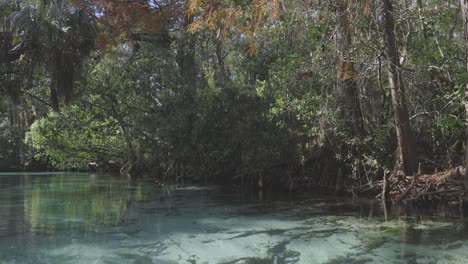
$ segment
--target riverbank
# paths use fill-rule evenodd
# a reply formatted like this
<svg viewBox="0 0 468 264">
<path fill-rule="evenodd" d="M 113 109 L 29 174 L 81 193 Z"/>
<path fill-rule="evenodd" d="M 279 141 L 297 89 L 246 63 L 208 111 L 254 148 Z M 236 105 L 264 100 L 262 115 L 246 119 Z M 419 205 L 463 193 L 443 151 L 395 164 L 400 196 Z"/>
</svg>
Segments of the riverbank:
<svg viewBox="0 0 468 264">
<path fill-rule="evenodd" d="M 246 186 L 237 186 L 243 189 L 248 189 L 265 194 L 273 192 L 277 193 L 292 194 L 311 193 L 329 196 L 331 195 L 338 196 L 360 197 L 381 200 L 398 204 L 421 203 L 433 202 L 434 201 L 456 203 L 462 205 L 468 201 L 468 178 L 466 170 L 462 165 L 458 167 L 430 174 L 421 174 L 414 176 L 408 176 L 398 175 L 394 177 L 387 177 L 381 180 L 370 182 L 362 185 L 344 184 L 346 186 L 340 189 L 338 186 L 323 186 L 314 184 L 312 178 L 293 179 L 289 184 L 275 185 L 267 186 L 255 184 Z M 200 179 L 183 178 L 179 177 L 177 182 L 166 181 L 157 177 L 151 173 L 147 172 L 135 177 L 153 178 L 153 187 L 162 187 L 166 185 L 177 184 L 187 185 L 200 184 L 208 184 L 209 182 L 201 182 Z M 60 170 L 47 167 L 7 165 L 0 163 L 0 172 L 14 173 L 15 172 L 60 172 Z M 66 170 L 66 172 L 87 172 L 83 170 Z M 229 186 L 234 183 L 224 183 L 224 186 Z"/>
<path fill-rule="evenodd" d="M 391 201 L 406 204 L 412 202 L 443 201 L 459 203 L 461 206 L 464 202 L 468 202 L 468 174 L 463 165 L 455 168 L 430 174 L 421 174 L 414 176 L 409 176 L 399 175 L 392 177 L 386 177 L 382 180 L 351 188 L 351 193 L 355 196 L 374 196 L 380 200 Z"/>
</svg>

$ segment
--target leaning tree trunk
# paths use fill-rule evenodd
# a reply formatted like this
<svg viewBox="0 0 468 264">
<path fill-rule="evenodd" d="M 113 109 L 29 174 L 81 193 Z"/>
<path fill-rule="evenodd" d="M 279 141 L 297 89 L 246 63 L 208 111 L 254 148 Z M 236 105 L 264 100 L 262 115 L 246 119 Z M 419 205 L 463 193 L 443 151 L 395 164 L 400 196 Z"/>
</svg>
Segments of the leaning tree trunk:
<svg viewBox="0 0 468 264">
<path fill-rule="evenodd" d="M 468 0 L 460 0 L 462 14 L 463 24 L 464 35 L 465 53 L 465 61 L 467 69 L 468 71 Z M 464 100 L 465 112 L 465 126 L 466 132 L 468 135 L 468 82 L 465 86 Z M 465 178 L 468 178 L 468 138 L 466 143 L 465 166 Z"/>
<path fill-rule="evenodd" d="M 404 89 L 399 62 L 399 56 L 396 44 L 392 0 L 383 0 L 383 12 L 385 44 L 388 68 L 389 87 L 391 91 L 393 109 L 395 117 L 395 123 L 397 139 L 397 156 L 395 169 L 403 172 L 407 175 L 412 175 L 417 169 L 416 145 L 414 137 L 412 133 L 409 118 L 408 111 L 405 104 Z"/>
<path fill-rule="evenodd" d="M 336 29 L 336 46 L 338 54 L 337 82 L 338 90 L 338 95 L 340 106 L 340 116 L 345 123 L 345 127 L 350 131 L 353 136 L 358 136 L 363 134 L 363 125 L 362 114 L 359 101 L 357 80 L 358 74 L 354 67 L 350 51 L 352 44 L 352 34 L 350 24 L 349 13 L 348 9 L 350 0 L 336 0 L 336 11 L 337 20 Z"/>
</svg>

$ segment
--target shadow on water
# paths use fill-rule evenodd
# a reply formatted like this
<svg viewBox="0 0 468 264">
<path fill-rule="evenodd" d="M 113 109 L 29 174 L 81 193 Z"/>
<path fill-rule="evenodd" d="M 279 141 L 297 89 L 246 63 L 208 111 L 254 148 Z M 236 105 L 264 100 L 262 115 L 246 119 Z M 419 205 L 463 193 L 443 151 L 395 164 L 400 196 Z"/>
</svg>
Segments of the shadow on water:
<svg viewBox="0 0 468 264">
<path fill-rule="evenodd" d="M 295 196 L 286 194 L 243 192 L 233 187 L 199 187 L 195 186 L 158 188 L 153 187 L 150 180 L 142 179 L 130 180 L 126 178 L 80 173 L 65 173 L 61 174 L 0 174 L 0 263 L 236 263 L 418 263 L 436 263 L 440 261 L 460 262 L 468 257 L 468 228 L 466 219 L 467 211 L 449 203 L 435 203 L 423 205 L 399 206 L 384 205 L 374 200 L 357 200 L 300 194 Z"/>
</svg>

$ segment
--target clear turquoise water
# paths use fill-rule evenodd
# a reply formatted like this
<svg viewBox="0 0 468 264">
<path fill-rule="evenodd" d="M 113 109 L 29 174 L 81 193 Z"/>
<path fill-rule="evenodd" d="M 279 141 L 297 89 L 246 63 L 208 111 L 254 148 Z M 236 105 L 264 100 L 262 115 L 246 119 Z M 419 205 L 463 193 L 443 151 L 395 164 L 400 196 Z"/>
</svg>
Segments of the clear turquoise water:
<svg viewBox="0 0 468 264">
<path fill-rule="evenodd" d="M 141 180 L 130 181 L 126 178 L 73 173 L 0 174 L 0 263 L 77 263 L 81 264 L 104 263 L 230 263 L 234 264 L 249 263 L 429 263 L 468 263 L 468 226 L 461 212 L 439 208 L 438 217 L 431 213 L 409 212 L 393 209 L 385 222 L 380 205 L 369 203 L 355 203 L 345 200 L 304 197 L 294 199 L 290 197 L 259 200 L 257 196 L 245 195 L 225 188 L 207 187 L 154 188 L 149 181 Z"/>
</svg>

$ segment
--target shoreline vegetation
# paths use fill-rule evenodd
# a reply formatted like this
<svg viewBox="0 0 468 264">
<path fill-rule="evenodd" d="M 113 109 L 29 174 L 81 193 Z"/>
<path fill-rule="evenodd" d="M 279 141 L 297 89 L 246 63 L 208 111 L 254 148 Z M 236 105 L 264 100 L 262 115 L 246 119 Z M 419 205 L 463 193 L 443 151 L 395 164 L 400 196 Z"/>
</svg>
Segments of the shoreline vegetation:
<svg viewBox="0 0 468 264">
<path fill-rule="evenodd" d="M 335 1 L 263 0 L 250 1 L 210 0 L 151 1 L 71 0 L 42 1 L 22 0 L 0 1 L 0 171 L 33 170 L 65 170 L 121 173 L 131 178 L 146 175 L 154 178 L 156 184 L 191 182 L 199 184 L 216 184 L 235 185 L 256 190 L 280 190 L 286 192 L 326 190 L 337 195 L 366 196 L 397 203 L 438 200 L 463 203 L 468 193 L 468 5 L 465 0 L 371 1 L 339 0 Z"/>
<path fill-rule="evenodd" d="M 290 186 L 289 184 L 289 189 L 283 188 L 279 190 L 286 193 L 309 193 L 318 191 L 323 194 L 350 197 L 354 199 L 360 198 L 381 200 L 383 202 L 392 202 L 398 205 L 403 205 L 446 202 L 453 204 L 458 204 L 461 208 L 468 199 L 467 191 L 468 185 L 468 178 L 465 176 L 466 170 L 462 165 L 456 168 L 430 174 L 418 174 L 415 176 L 405 176 L 401 175 L 399 179 L 392 179 L 384 176 L 384 179 L 373 182 L 369 182 L 362 185 L 346 185 L 342 187 L 336 186 L 325 186 L 315 185 L 311 179 L 303 179 Z M 90 167 L 89 170 L 81 170 L 73 169 L 65 171 L 51 168 L 25 167 L 0 167 L 0 172 L 14 173 L 21 172 L 27 173 L 46 172 L 54 173 L 67 172 L 87 172 L 108 173 L 110 172 L 99 171 L 94 167 Z M 136 178 L 145 177 L 150 177 L 154 180 L 153 187 L 159 187 L 175 185 L 182 185 L 200 184 L 199 179 L 184 178 L 174 182 L 169 179 L 167 183 L 160 178 L 156 178 L 148 171 L 139 171 L 140 175 Z M 249 186 L 251 191 L 261 192 L 266 191 L 259 181 L 256 186 Z M 130 175 L 121 174 L 131 179 Z"/>
</svg>

